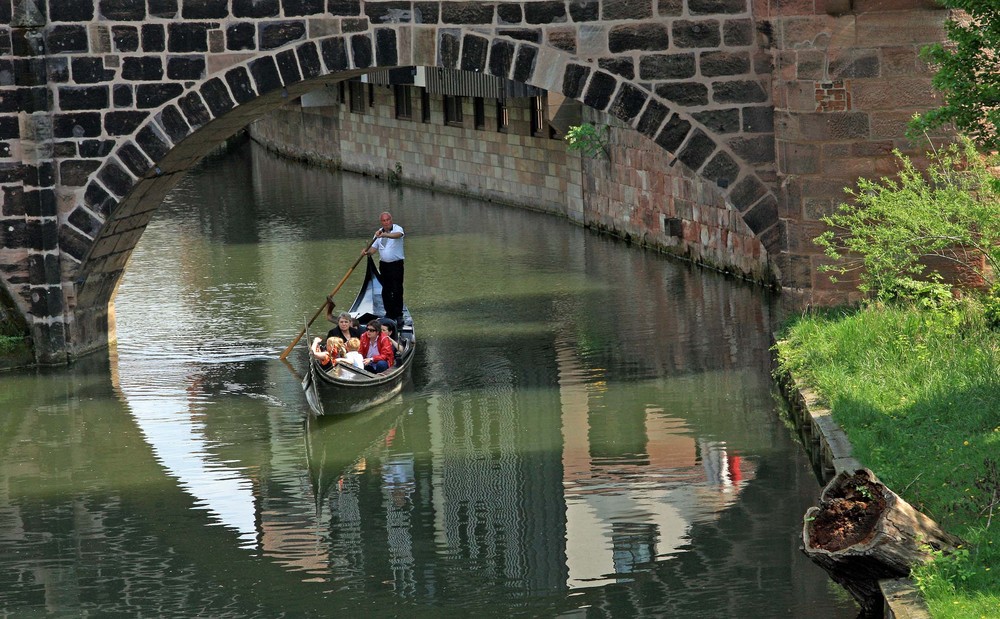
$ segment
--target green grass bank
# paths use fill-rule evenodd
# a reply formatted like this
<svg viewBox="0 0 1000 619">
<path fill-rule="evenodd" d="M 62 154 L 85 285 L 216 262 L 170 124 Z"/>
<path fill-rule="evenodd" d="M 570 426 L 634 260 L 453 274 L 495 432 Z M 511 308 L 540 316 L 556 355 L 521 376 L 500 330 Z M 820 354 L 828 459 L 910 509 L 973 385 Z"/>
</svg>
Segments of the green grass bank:
<svg viewBox="0 0 1000 619">
<path fill-rule="evenodd" d="M 779 334 L 778 364 L 817 391 L 852 442 L 855 456 L 901 497 L 967 542 L 956 553 L 915 569 L 912 575 L 935 618 L 1000 618 L 1000 330 L 992 329 L 982 307 L 971 301 L 945 311 L 885 306 L 817 311 L 791 319 Z"/>
</svg>

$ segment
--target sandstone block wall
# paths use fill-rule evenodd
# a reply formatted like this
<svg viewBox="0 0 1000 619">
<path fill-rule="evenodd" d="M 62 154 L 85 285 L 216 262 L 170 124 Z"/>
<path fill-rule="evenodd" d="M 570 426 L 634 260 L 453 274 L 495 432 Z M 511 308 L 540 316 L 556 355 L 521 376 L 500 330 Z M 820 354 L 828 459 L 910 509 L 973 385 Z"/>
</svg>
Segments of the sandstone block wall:
<svg viewBox="0 0 1000 619">
<path fill-rule="evenodd" d="M 316 163 L 386 178 L 399 172 L 402 181 L 515 206 L 545 211 L 629 240 L 740 276 L 773 285 L 777 285 L 767 252 L 737 210 L 727 204 L 721 188 L 705 180 L 665 152 L 658 144 L 605 115 L 588 109 L 586 120 L 598 125 L 612 123 L 609 159 L 589 159 L 568 151 L 564 140 L 529 136 L 531 99 L 508 100 L 510 123 L 508 133 L 495 132 L 495 102 L 485 101 L 485 129 L 474 129 L 471 98 L 466 98 L 463 127 L 445 125 L 442 96 L 430 96 L 431 120 L 423 123 L 419 95 L 414 95 L 412 119 L 396 119 L 392 87 L 374 87 L 374 106 L 366 106 L 363 114 L 351 113 L 348 103 L 307 109 L 293 103 L 250 125 L 251 137 L 274 151 Z"/>
</svg>

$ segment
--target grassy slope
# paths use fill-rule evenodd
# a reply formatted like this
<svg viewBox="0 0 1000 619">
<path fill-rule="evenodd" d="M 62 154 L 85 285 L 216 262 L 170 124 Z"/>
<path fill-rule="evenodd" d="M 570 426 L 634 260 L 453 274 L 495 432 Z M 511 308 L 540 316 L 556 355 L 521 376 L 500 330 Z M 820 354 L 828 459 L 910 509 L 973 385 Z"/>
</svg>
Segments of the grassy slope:
<svg viewBox="0 0 1000 619">
<path fill-rule="evenodd" d="M 797 318 L 784 332 L 779 350 L 784 366 L 823 395 L 837 420 L 850 437 L 858 459 L 873 470 L 893 491 L 969 543 L 954 556 L 916 570 L 913 574 L 925 594 L 935 618 L 1000 617 L 1000 437 L 1000 333 L 984 327 L 975 310 L 959 314 L 895 308 L 870 308 L 858 311 L 836 311 Z"/>
</svg>

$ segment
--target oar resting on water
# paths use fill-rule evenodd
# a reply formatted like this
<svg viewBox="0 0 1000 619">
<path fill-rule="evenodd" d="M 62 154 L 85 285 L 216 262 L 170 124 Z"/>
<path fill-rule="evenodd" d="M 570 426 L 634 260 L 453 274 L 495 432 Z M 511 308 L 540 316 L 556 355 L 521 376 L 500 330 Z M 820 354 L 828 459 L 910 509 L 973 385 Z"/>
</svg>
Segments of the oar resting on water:
<svg viewBox="0 0 1000 619">
<path fill-rule="evenodd" d="M 327 307 L 328 305 L 333 303 L 333 298 L 349 277 L 354 270 L 365 256 L 367 251 L 378 238 L 376 234 L 367 245 L 365 249 L 339 282 L 320 307 L 288 346 L 284 350 L 279 357 L 281 360 L 285 360 L 303 336 L 308 328 Z"/>
</svg>

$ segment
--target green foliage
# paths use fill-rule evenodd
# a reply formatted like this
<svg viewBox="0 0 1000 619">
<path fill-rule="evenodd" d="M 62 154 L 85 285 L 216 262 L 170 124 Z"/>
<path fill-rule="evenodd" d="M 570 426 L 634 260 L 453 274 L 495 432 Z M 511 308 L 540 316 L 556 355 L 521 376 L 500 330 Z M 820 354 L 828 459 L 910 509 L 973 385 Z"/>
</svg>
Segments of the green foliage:
<svg viewBox="0 0 1000 619">
<path fill-rule="evenodd" d="M 819 269 L 839 273 L 858 272 L 860 290 L 879 300 L 901 299 L 924 300 L 930 303 L 941 301 L 946 288 L 939 284 L 941 275 L 925 266 L 924 259 L 932 257 L 957 264 L 980 277 L 989 285 L 1000 270 L 1000 181 L 991 172 L 990 167 L 994 162 L 981 157 L 969 139 L 930 155 L 930 164 L 925 174 L 920 172 L 909 158 L 896 151 L 901 170 L 897 178 L 859 179 L 857 190 L 847 189 L 852 202 L 839 205 L 837 212 L 821 219 L 831 228 L 814 240 L 834 262 Z M 980 268 L 977 258 L 986 256 L 987 268 Z"/>
<path fill-rule="evenodd" d="M 394 168 L 389 170 L 388 175 L 388 181 L 392 184 L 397 185 L 401 183 L 403 174 L 401 163 L 397 161 L 395 164 Z"/>
<path fill-rule="evenodd" d="M 596 127 L 588 122 L 578 126 L 571 126 L 565 137 L 569 151 L 578 151 L 587 156 L 598 159 L 608 157 L 607 145 L 610 131 L 607 125 Z"/>
<path fill-rule="evenodd" d="M 983 314 L 984 319 L 987 326 L 992 329 L 1000 330 L 1000 291 L 995 291 L 984 297 L 983 302 L 984 309 Z"/>
<path fill-rule="evenodd" d="M 8 354 L 23 348 L 24 338 L 19 336 L 14 336 L 0 335 L 0 355 Z"/>
<path fill-rule="evenodd" d="M 913 139 L 928 130 L 953 123 L 961 131 L 972 138 L 977 144 L 992 150 L 1000 148 L 1000 52 L 1000 2 L 977 0 L 937 0 L 946 8 L 961 9 L 966 15 L 958 14 L 958 19 L 949 19 L 946 24 L 949 44 L 932 44 L 922 50 L 922 58 L 937 69 L 932 85 L 944 95 L 945 105 L 915 118 L 911 122 L 909 136 Z"/>
</svg>

